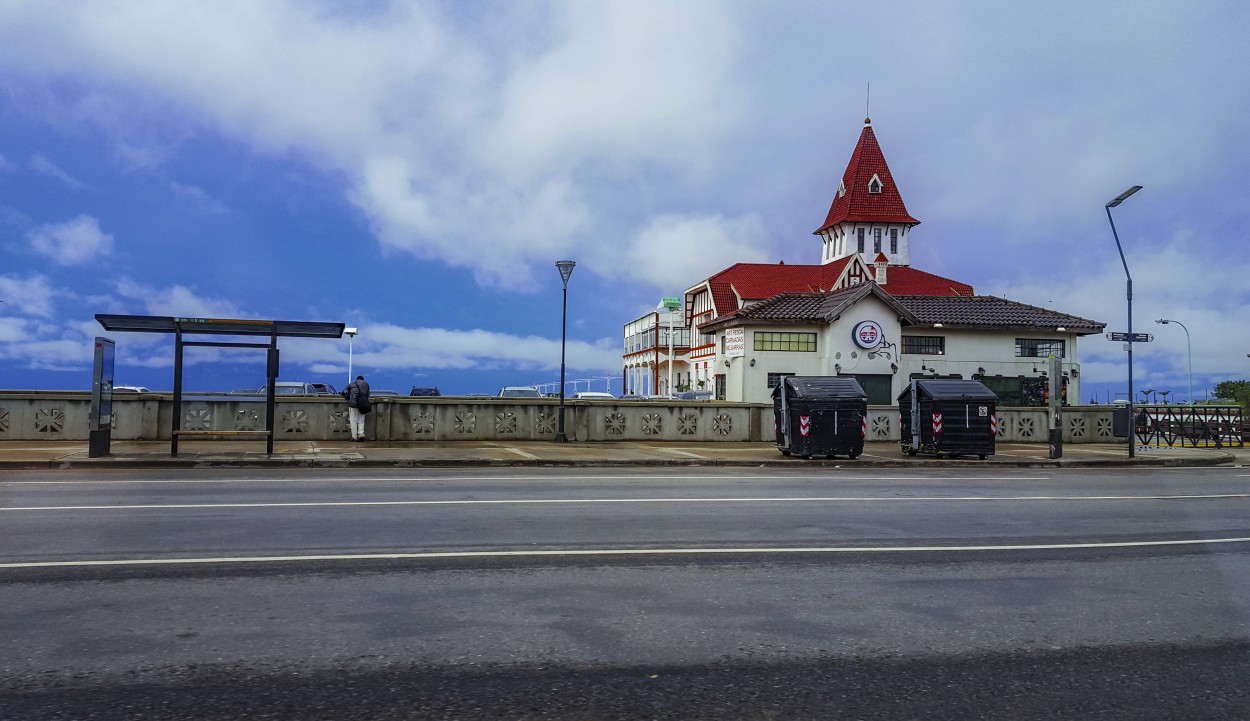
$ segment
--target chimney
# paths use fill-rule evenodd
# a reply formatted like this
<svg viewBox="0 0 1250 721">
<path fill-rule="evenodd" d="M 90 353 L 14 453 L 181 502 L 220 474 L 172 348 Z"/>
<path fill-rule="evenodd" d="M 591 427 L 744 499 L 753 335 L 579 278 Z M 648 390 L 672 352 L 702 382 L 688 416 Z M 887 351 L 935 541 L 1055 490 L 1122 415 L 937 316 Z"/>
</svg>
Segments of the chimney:
<svg viewBox="0 0 1250 721">
<path fill-rule="evenodd" d="M 887 282 L 887 268 L 889 263 L 888 258 L 884 253 L 879 253 L 874 260 L 875 272 L 875 282 L 880 286 L 885 286 Z"/>
</svg>

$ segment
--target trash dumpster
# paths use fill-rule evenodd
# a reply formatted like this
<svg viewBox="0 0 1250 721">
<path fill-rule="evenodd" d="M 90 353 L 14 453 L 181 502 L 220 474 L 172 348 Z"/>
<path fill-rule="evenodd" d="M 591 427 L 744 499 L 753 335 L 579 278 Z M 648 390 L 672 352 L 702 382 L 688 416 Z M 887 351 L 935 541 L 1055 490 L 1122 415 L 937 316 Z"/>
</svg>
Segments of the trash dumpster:
<svg viewBox="0 0 1250 721">
<path fill-rule="evenodd" d="M 854 460 L 863 452 L 866 429 L 867 394 L 854 378 L 843 376 L 787 376 L 773 391 L 777 447 L 783 455 L 797 455 L 804 458 L 819 455 L 829 457 L 843 454 Z"/>
<path fill-rule="evenodd" d="M 898 398 L 900 417 L 901 444 L 903 452 L 913 456 L 920 452 L 942 456 L 976 455 L 983 460 L 994 453 L 997 430 L 996 404 L 998 397 L 979 381 L 952 379 L 913 379 Z"/>
</svg>

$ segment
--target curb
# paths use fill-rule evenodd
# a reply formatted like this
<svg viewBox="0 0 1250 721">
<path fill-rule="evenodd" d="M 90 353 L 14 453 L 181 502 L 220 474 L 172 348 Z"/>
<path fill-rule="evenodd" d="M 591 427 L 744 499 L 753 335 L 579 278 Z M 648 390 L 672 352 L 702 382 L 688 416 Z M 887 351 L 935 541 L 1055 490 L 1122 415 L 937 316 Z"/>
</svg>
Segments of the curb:
<svg viewBox="0 0 1250 721">
<path fill-rule="evenodd" d="M 330 459 L 324 460 L 271 458 L 257 459 L 142 459 L 127 458 L 105 459 L 56 459 L 44 461 L 0 461 L 0 469 L 23 470 L 106 470 L 237 468 L 242 469 L 269 468 L 289 469 L 312 468 L 460 468 L 483 467 L 513 468 L 620 467 L 756 467 L 792 468 L 811 467 L 838 468 L 1074 468 L 1183 467 L 1210 467 L 1234 464 L 1237 457 L 1226 453 L 1214 453 L 1203 457 L 1183 458 L 1151 458 L 1092 460 L 1061 459 L 1051 460 L 1044 459 L 988 461 L 961 459 L 890 460 L 810 459 L 779 458 L 773 459 L 666 459 L 617 460 L 605 459 L 583 460 L 508 459 L 504 460 L 452 459 Z"/>
</svg>

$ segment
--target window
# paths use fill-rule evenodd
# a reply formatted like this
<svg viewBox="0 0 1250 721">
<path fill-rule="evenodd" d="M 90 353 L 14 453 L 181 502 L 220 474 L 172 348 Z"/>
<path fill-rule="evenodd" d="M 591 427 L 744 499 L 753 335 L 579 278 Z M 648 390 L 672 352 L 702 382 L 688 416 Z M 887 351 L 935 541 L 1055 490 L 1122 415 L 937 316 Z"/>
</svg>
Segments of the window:
<svg viewBox="0 0 1250 721">
<path fill-rule="evenodd" d="M 880 253 L 882 250 L 882 229 L 874 229 L 874 253 Z"/>
<path fill-rule="evenodd" d="M 781 384 L 783 378 L 796 375 L 792 372 L 783 372 L 771 373 L 771 372 L 767 374 L 767 388 L 772 389 Z"/>
<path fill-rule="evenodd" d="M 898 228 L 890 228 L 890 253 L 895 255 L 898 251 Z"/>
<path fill-rule="evenodd" d="M 754 332 L 753 337 L 753 349 L 757 351 L 793 351 L 816 352 L 816 333 L 784 332 Z"/>
<path fill-rule="evenodd" d="M 945 336 L 909 336 L 903 335 L 901 352 L 905 354 L 926 355 L 945 355 Z"/>
<path fill-rule="evenodd" d="M 1058 339 L 1039 339 L 1017 338 L 1015 342 L 1015 356 L 1020 357 L 1028 357 L 1047 358 L 1053 355 L 1059 358 L 1064 358 L 1065 341 Z"/>
<path fill-rule="evenodd" d="M 857 233 L 858 245 L 858 252 L 862 254 L 865 250 L 865 229 L 859 228 Z"/>
<path fill-rule="evenodd" d="M 838 197 L 843 197 L 846 193 L 846 188 L 844 182 L 845 181 L 841 181 L 838 190 Z"/>
<path fill-rule="evenodd" d="M 882 184 L 878 176 L 874 175 L 868 185 L 868 192 L 874 194 L 878 194 L 882 192 Z"/>
</svg>

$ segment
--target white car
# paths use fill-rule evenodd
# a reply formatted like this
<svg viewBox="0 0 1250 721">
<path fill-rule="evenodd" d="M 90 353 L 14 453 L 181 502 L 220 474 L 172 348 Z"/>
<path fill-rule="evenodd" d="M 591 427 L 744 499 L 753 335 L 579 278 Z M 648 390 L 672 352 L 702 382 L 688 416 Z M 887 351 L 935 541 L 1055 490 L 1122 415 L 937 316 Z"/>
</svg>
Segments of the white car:
<svg viewBox="0 0 1250 721">
<path fill-rule="evenodd" d="M 616 400 L 616 397 L 610 393 L 604 392 L 598 392 L 587 391 L 574 393 L 573 399 L 606 400 Z"/>
<path fill-rule="evenodd" d="M 497 397 L 522 398 L 544 398 L 543 394 L 535 387 L 504 387 L 499 392 Z"/>
</svg>

